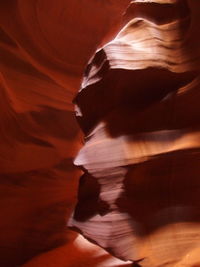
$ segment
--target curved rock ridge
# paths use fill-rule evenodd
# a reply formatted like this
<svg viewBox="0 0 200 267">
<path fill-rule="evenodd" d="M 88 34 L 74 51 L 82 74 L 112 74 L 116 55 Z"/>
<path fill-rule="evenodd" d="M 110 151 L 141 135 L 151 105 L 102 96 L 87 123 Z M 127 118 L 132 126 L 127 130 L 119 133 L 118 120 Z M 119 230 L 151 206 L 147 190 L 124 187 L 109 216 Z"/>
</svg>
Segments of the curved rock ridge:
<svg viewBox="0 0 200 267">
<path fill-rule="evenodd" d="M 110 42 L 97 51 L 88 63 L 80 90 L 75 99 L 77 118 L 80 126 L 85 134 L 85 144 L 75 159 L 75 165 L 79 166 L 85 171 L 80 181 L 78 202 L 74 213 L 69 222 L 69 226 L 84 235 L 87 239 L 104 248 L 109 252 L 124 261 L 130 260 L 144 267 L 178 266 L 187 261 L 187 255 L 195 255 L 199 248 L 200 223 L 199 204 L 199 167 L 200 143 L 199 120 L 200 111 L 199 104 L 199 41 L 194 44 L 194 34 L 198 32 L 196 25 L 198 16 L 196 11 L 200 6 L 194 1 L 152 1 L 132 1 L 124 17 L 126 24 L 116 37 Z M 171 12 L 163 14 L 169 4 Z M 200 263 L 200 258 L 196 258 L 196 262 Z M 161 12 L 158 16 L 156 11 Z"/>
<path fill-rule="evenodd" d="M 177 0 L 132 0 L 132 2 L 139 3 L 151 3 L 166 4 L 172 4 L 177 3 Z"/>
</svg>

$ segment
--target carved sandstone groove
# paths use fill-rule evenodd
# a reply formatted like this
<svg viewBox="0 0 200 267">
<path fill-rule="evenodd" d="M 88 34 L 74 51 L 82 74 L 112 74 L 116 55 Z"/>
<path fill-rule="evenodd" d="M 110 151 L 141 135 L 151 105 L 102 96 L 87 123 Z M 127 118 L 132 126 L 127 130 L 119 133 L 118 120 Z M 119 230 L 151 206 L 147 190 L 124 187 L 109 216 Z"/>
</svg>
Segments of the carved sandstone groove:
<svg viewBox="0 0 200 267">
<path fill-rule="evenodd" d="M 79 200 L 73 216 L 69 222 L 69 226 L 80 232 L 87 238 L 123 260 L 139 261 L 140 265 L 145 267 L 174 266 L 180 262 L 188 253 L 199 247 L 200 229 L 199 196 L 199 175 L 200 147 L 199 116 L 199 60 L 197 52 L 191 42 L 191 22 L 193 18 L 193 10 L 189 8 L 188 1 L 132 1 L 125 15 L 126 25 L 113 40 L 97 51 L 87 66 L 81 89 L 75 99 L 77 118 L 86 137 L 84 146 L 79 152 L 75 160 L 75 164 L 82 167 L 85 173 L 81 179 L 79 194 Z M 166 9 L 171 12 L 165 14 Z"/>
</svg>

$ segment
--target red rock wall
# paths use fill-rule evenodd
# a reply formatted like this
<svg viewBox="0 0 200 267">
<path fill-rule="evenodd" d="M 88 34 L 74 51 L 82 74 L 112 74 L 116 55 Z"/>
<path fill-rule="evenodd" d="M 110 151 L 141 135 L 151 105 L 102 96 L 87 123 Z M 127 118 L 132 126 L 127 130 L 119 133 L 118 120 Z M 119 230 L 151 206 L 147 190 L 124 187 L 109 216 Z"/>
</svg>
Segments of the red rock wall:
<svg viewBox="0 0 200 267">
<path fill-rule="evenodd" d="M 1 107 L 0 112 L 0 197 L 1 203 L 0 266 L 14 266 L 22 263 L 40 252 L 62 244 L 66 239 L 66 222 L 76 198 L 78 173 L 72 164 L 72 160 L 81 144 L 80 131 L 77 125 L 73 112 L 72 100 L 77 92 L 85 65 L 90 56 L 100 43 L 111 38 L 120 22 L 121 15 L 129 1 L 92 1 L 84 0 L 80 1 L 18 0 L 0 2 L 0 79 L 1 83 L 0 98 Z"/>
<path fill-rule="evenodd" d="M 94 267 L 98 261 L 102 263 L 108 255 L 93 259 L 95 254 L 93 249 L 89 252 L 72 245 L 75 234 L 66 231 L 66 223 L 76 202 L 78 182 L 80 174 L 78 170 L 73 166 L 72 161 L 83 143 L 83 138 L 73 112 L 72 101 L 79 89 L 84 69 L 89 59 L 98 47 L 102 46 L 114 37 L 118 30 L 133 17 L 143 17 L 155 21 L 160 20 L 165 22 L 166 14 L 157 12 L 149 4 L 144 7 L 139 5 L 129 10 L 122 21 L 122 15 L 129 4 L 129 0 L 59 0 L 55 1 L 43 0 L 9 0 L 0 2 L 0 80 L 1 84 L 0 93 L 0 193 L 1 206 L 0 237 L 0 267 L 12 267 L 20 265 L 45 251 L 66 244 L 65 246 L 48 253 L 46 257 L 33 260 L 27 266 L 36 267 L 40 266 L 71 267 L 89 266 Z M 198 0 L 188 0 L 191 11 L 191 25 L 187 40 L 189 49 L 198 59 L 199 51 L 199 29 L 200 7 Z M 195 116 L 195 123 L 198 117 L 198 89 L 195 94 L 186 95 L 177 107 L 180 122 L 190 122 L 191 117 Z M 191 142 L 198 147 L 199 137 L 195 135 L 189 135 L 182 143 L 191 146 Z M 197 257 L 198 249 L 194 249 L 188 264 L 187 254 L 183 260 L 191 267 Z M 153 110 L 145 116 L 138 117 L 138 123 L 144 125 L 142 120 L 149 121 L 148 116 L 156 112 Z M 148 166 L 144 168 L 137 168 L 138 177 L 149 171 Z M 118 124 L 113 112 L 111 132 Z M 191 167 L 196 174 L 199 166 L 194 162 Z M 165 9 L 173 20 L 174 14 L 170 9 Z M 105 267 L 109 267 L 109 263 L 104 263 Z M 189 177 L 188 168 L 185 172 Z M 185 108 L 188 112 L 181 112 Z M 161 121 L 154 121 L 155 125 Z"/>
</svg>

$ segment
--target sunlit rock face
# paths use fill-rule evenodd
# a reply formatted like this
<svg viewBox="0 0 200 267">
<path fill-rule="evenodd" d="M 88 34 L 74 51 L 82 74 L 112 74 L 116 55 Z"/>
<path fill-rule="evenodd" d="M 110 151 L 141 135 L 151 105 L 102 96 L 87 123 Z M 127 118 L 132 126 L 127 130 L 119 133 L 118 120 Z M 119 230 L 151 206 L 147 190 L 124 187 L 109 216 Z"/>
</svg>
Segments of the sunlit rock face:
<svg viewBox="0 0 200 267">
<path fill-rule="evenodd" d="M 80 180 L 78 202 L 73 215 L 69 221 L 69 225 L 88 239 L 122 260 L 130 260 L 144 267 L 179 266 L 200 266 L 199 246 L 200 228 L 199 198 L 200 194 L 199 166 L 200 146 L 199 117 L 200 113 L 199 102 L 200 98 L 199 87 L 199 75 L 200 65 L 199 57 L 198 18 L 200 14 L 200 3 L 196 1 L 136 1 L 131 2 L 124 16 L 123 27 L 112 41 L 106 44 L 92 56 L 87 66 L 81 87 L 74 101 L 76 108 L 77 119 L 81 128 L 85 134 L 85 142 L 75 159 L 75 165 L 79 166 L 85 171 Z"/>
</svg>

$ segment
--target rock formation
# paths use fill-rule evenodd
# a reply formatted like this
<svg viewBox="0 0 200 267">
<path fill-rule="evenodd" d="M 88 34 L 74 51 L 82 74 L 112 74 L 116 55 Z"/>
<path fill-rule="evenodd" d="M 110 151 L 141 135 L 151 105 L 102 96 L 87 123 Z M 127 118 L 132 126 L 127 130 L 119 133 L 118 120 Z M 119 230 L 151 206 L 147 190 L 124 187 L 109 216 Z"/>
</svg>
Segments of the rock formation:
<svg viewBox="0 0 200 267">
<path fill-rule="evenodd" d="M 77 185 L 79 173 L 73 165 L 73 159 L 81 145 L 81 137 L 79 128 L 76 122 L 72 100 L 77 92 L 85 65 L 97 46 L 110 40 L 120 24 L 120 19 L 129 2 L 125 0 L 103 0 L 99 1 L 87 0 L 61 0 L 57 1 L 41 0 L 8 0 L 10 1 L 0 1 L 0 79 L 1 84 L 0 99 L 1 106 L 0 113 L 0 199 L 1 205 L 0 266 L 7 267 L 20 265 L 34 256 L 68 242 L 71 246 L 75 237 L 71 232 L 67 232 L 66 222 L 76 201 Z M 47 265 L 53 264 L 47 260 Z M 63 259 L 63 264 L 67 264 Z"/>
<path fill-rule="evenodd" d="M 87 66 L 81 88 L 75 99 L 77 118 L 81 127 L 85 134 L 85 144 L 76 157 L 75 164 L 82 167 L 84 173 L 80 181 L 78 203 L 69 225 L 90 240 L 102 247 L 115 256 L 123 260 L 130 260 L 144 267 L 174 266 L 194 250 L 199 249 L 200 226 L 199 201 L 199 146 L 200 142 L 199 123 L 199 43 L 193 43 L 191 23 L 194 23 L 193 11 L 187 1 L 137 1 L 132 1 L 124 16 L 124 27 L 113 40 L 97 51 Z"/>
<path fill-rule="evenodd" d="M 1 84 L 0 137 L 1 142 L 0 151 L 0 193 L 1 205 L 0 266 L 5 267 L 25 266 L 30 267 L 78 267 L 82 266 L 97 267 L 131 266 L 128 260 L 135 261 L 137 265 L 150 267 L 163 266 L 198 266 L 199 262 L 199 161 L 199 38 L 200 2 L 196 0 L 134 0 L 60 0 L 56 1 L 42 0 L 9 0 L 0 2 L 0 80 Z M 70 216 L 69 224 L 95 245 L 91 245 L 81 237 L 66 229 L 66 222 Z M 77 198 L 78 200 L 73 216 L 70 217 Z M 76 107 L 77 125 L 72 100 Z M 97 246 L 106 248 L 107 254 Z M 78 181 L 82 171 L 84 173 L 80 179 L 78 190 Z M 75 163 L 79 169 L 72 164 L 75 156 Z M 121 260 L 111 257 L 108 252 Z M 85 75 L 81 78 L 86 66 Z M 85 136 L 83 145 L 83 132 Z"/>
</svg>

